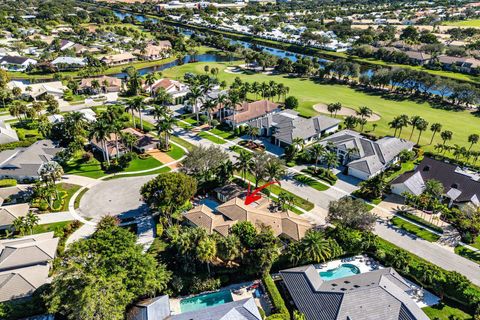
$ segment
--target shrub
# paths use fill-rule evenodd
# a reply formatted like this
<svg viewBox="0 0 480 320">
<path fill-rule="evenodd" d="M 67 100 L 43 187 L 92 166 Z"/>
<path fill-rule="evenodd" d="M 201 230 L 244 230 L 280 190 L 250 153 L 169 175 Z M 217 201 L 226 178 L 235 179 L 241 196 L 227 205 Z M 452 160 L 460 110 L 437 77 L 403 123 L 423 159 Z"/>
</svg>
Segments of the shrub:
<svg viewBox="0 0 480 320">
<path fill-rule="evenodd" d="M 221 285 L 220 279 L 210 278 L 203 279 L 195 276 L 196 277 L 193 277 L 191 281 L 190 292 L 193 293 L 198 293 L 206 291 L 213 291 L 219 289 Z"/>
<path fill-rule="evenodd" d="M 93 154 L 90 152 L 86 152 L 82 154 L 82 161 L 86 163 L 92 160 L 93 158 Z"/>
<path fill-rule="evenodd" d="M 17 185 L 17 181 L 14 179 L 3 179 L 1 180 L 0 181 L 0 188 L 16 186 Z"/>
<path fill-rule="evenodd" d="M 271 300 L 273 306 L 272 315 L 266 319 L 276 319 L 280 320 L 281 319 L 290 320 L 290 314 L 280 293 L 277 288 L 275 283 L 270 275 L 265 275 L 262 280 L 266 290 Z"/>
</svg>

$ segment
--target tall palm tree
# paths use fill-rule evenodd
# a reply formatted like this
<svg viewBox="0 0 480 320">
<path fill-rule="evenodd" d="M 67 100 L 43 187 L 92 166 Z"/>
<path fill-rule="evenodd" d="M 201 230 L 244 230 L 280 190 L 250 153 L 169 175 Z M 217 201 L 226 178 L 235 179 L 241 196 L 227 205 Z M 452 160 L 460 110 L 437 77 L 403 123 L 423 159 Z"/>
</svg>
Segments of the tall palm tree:
<svg viewBox="0 0 480 320">
<path fill-rule="evenodd" d="M 194 111 L 196 115 L 197 125 L 199 125 L 199 121 L 200 121 L 199 117 L 200 111 L 199 100 L 203 97 L 203 93 L 200 87 L 201 86 L 194 85 L 196 86 L 191 86 L 189 94 L 189 101 L 192 105 L 193 107 L 193 111 Z"/>
<path fill-rule="evenodd" d="M 416 129 L 420 132 L 419 133 L 417 141 L 417 145 L 418 145 L 421 137 L 422 132 L 427 130 L 428 126 L 428 122 L 426 120 L 422 119 L 418 121 L 417 121 L 416 125 Z"/>
<path fill-rule="evenodd" d="M 260 131 L 258 127 L 250 126 L 250 124 L 247 128 L 247 132 L 249 136 L 250 134 L 250 140 L 252 143 L 254 139 L 259 135 Z"/>
<path fill-rule="evenodd" d="M 442 124 L 438 123 L 433 123 L 430 128 L 430 129 L 432 132 L 432 136 L 431 138 L 430 143 L 431 145 L 437 132 L 440 132 L 442 128 Z"/>
<path fill-rule="evenodd" d="M 323 233 L 319 231 L 309 230 L 301 241 L 301 250 L 302 260 L 319 263 L 327 261 L 331 256 L 331 250 L 329 241 L 325 237 Z"/>
<path fill-rule="evenodd" d="M 236 164 L 235 162 L 236 169 L 242 172 L 242 177 L 245 181 L 247 171 L 249 171 L 252 165 L 252 160 L 253 156 L 251 152 L 241 149 L 238 155 L 235 155 L 236 159 Z"/>
<path fill-rule="evenodd" d="M 156 93 L 154 102 L 157 104 L 164 106 L 165 105 L 173 104 L 173 100 L 172 95 L 167 92 L 166 91 L 164 88 L 160 88 Z"/>
<path fill-rule="evenodd" d="M 165 147 L 167 151 L 169 148 L 169 140 L 171 135 L 173 131 L 173 127 L 176 123 L 176 119 L 172 116 L 168 114 L 165 114 L 163 118 L 159 121 L 157 121 L 156 127 L 159 137 L 163 132 L 165 139 Z"/>
<path fill-rule="evenodd" d="M 25 222 L 25 226 L 30 232 L 30 234 L 33 234 L 33 231 L 34 227 L 38 225 L 40 220 L 39 216 L 30 211 L 25 217 L 24 222 Z"/>
<path fill-rule="evenodd" d="M 332 169 L 330 168 L 337 167 L 339 162 L 338 161 L 337 154 L 334 152 L 327 152 L 324 156 L 323 158 L 327 167 L 328 171 Z"/>
<path fill-rule="evenodd" d="M 315 165 L 315 171 L 317 171 L 319 158 L 325 154 L 326 150 L 325 146 L 318 143 L 314 145 L 308 150 L 310 157 L 314 159 Z"/>
<path fill-rule="evenodd" d="M 402 133 L 403 128 L 407 127 L 409 124 L 409 117 L 407 115 L 403 114 L 399 116 L 398 117 L 399 134 L 398 136 L 400 137 Z"/>
<path fill-rule="evenodd" d="M 109 166 L 110 164 L 109 154 L 108 152 L 107 141 L 110 137 L 111 129 L 107 122 L 106 121 L 102 119 L 98 119 L 93 125 L 90 134 L 90 139 L 95 139 L 102 144 L 103 153 L 103 157 L 107 162 Z"/>
<path fill-rule="evenodd" d="M 94 79 L 93 81 L 92 79 L 91 86 L 98 94 L 98 90 L 102 87 L 101 86 L 100 82 L 96 79 Z"/>
<path fill-rule="evenodd" d="M 468 137 L 468 141 L 470 144 L 469 149 L 467 150 L 472 150 L 470 149 L 474 146 L 473 145 L 478 143 L 479 139 L 480 138 L 478 134 L 470 134 Z"/>
<path fill-rule="evenodd" d="M 412 138 L 413 133 L 416 128 L 419 122 L 423 121 L 425 120 L 421 117 L 416 115 L 412 117 L 411 116 L 409 123 L 410 124 L 412 128 L 409 138 L 410 141 Z"/>
<path fill-rule="evenodd" d="M 285 175 L 285 169 L 281 162 L 277 158 L 273 159 L 272 157 L 272 161 L 267 162 L 266 167 L 266 176 L 269 181 L 277 181 L 281 179 L 281 177 Z"/>
<path fill-rule="evenodd" d="M 441 139 L 442 137 L 444 147 L 445 147 L 446 141 L 451 140 L 453 136 L 453 132 L 448 130 L 444 130 L 446 131 L 441 132 Z"/>
<path fill-rule="evenodd" d="M 207 117 L 209 126 L 211 125 L 212 116 L 212 112 L 216 109 L 217 105 L 216 100 L 210 99 L 208 100 L 206 100 L 203 106 L 203 107 L 207 113 Z"/>
<path fill-rule="evenodd" d="M 232 110 L 233 112 L 233 119 L 232 124 L 233 122 L 233 127 L 236 128 L 236 118 L 235 118 L 237 110 L 237 106 L 240 105 L 241 101 L 241 100 L 238 94 L 233 91 L 230 91 L 228 99 L 228 105 L 227 103 L 228 108 Z"/>
<path fill-rule="evenodd" d="M 298 137 L 292 140 L 292 146 L 298 151 L 303 151 L 305 146 L 305 142 L 302 138 Z"/>
<path fill-rule="evenodd" d="M 156 74 L 154 73 L 148 73 L 146 76 L 145 80 L 145 84 L 149 86 L 150 94 L 150 96 L 153 96 L 153 89 L 152 91 L 153 84 L 155 84 L 156 79 L 157 81 Z"/>
<path fill-rule="evenodd" d="M 369 117 L 373 114 L 372 110 L 368 107 L 364 106 L 360 106 L 358 111 L 355 113 L 363 119 L 367 119 Z"/>
<path fill-rule="evenodd" d="M 216 242 L 213 238 L 209 237 L 205 237 L 205 238 L 200 240 L 197 245 L 196 248 L 196 252 L 197 258 L 199 261 L 207 264 L 208 273 L 210 276 L 210 263 L 216 258 L 217 250 Z"/>
<path fill-rule="evenodd" d="M 135 119 L 135 115 L 134 112 L 138 112 L 140 120 L 140 127 L 143 132 L 143 121 L 142 110 L 145 108 L 143 99 L 144 98 L 139 96 L 129 100 L 127 106 L 126 110 L 127 110 L 131 111 L 133 122 L 134 127 L 136 127 Z"/>
<path fill-rule="evenodd" d="M 220 123 L 222 122 L 223 114 L 225 106 L 228 100 L 228 96 L 224 94 L 219 94 L 215 100 L 215 102 L 217 106 L 219 109 L 218 114 L 219 112 L 219 119 Z"/>
</svg>

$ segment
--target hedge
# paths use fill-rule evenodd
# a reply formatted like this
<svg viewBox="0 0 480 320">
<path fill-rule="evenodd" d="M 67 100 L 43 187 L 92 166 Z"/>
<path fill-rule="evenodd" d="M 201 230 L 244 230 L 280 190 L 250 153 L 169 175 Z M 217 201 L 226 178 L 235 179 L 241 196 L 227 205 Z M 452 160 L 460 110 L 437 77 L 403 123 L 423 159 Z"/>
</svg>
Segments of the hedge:
<svg viewBox="0 0 480 320">
<path fill-rule="evenodd" d="M 0 181 L 0 188 L 16 186 L 17 185 L 17 181 L 14 179 L 3 179 L 1 180 Z"/>
<path fill-rule="evenodd" d="M 303 169 L 300 171 L 309 174 L 314 177 L 318 178 L 327 182 L 332 185 L 334 185 L 338 179 L 338 177 L 329 170 L 328 170 L 324 168 L 320 167 L 315 171 L 315 168 L 311 167 L 307 167 L 309 168 Z"/>
<path fill-rule="evenodd" d="M 290 314 L 280 293 L 276 285 L 270 275 L 265 275 L 262 280 L 264 285 L 271 300 L 273 307 L 272 313 L 267 319 L 271 320 L 275 319 L 276 320 L 290 320 Z"/>
</svg>

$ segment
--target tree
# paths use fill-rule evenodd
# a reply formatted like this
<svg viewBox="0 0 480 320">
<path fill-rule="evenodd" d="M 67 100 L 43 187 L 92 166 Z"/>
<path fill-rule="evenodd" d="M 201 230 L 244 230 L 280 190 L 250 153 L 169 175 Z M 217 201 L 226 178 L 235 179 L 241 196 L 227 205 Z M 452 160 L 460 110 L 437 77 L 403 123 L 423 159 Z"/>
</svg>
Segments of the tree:
<svg viewBox="0 0 480 320">
<path fill-rule="evenodd" d="M 432 197 L 439 199 L 444 193 L 445 192 L 443 184 L 439 181 L 435 179 L 430 179 L 425 182 L 425 184 L 424 193 Z"/>
<path fill-rule="evenodd" d="M 217 172 L 224 162 L 229 159 L 228 154 L 224 150 L 217 146 L 206 147 L 201 145 L 191 148 L 182 162 L 182 166 L 181 170 L 186 173 L 193 176 L 202 184 L 211 181 L 216 178 Z"/>
<path fill-rule="evenodd" d="M 241 243 L 239 237 L 234 234 L 231 234 L 226 237 L 220 237 L 217 241 L 217 249 L 218 257 L 222 260 L 227 263 L 236 259 L 240 257 Z"/>
<path fill-rule="evenodd" d="M 470 145 L 468 150 L 472 150 L 470 149 L 474 146 L 473 145 L 478 143 L 479 139 L 479 135 L 477 134 L 470 134 L 468 137 L 468 141 L 470 144 Z"/>
<path fill-rule="evenodd" d="M 103 160 L 107 162 L 109 166 L 110 164 L 110 159 L 108 150 L 107 145 L 107 139 L 110 139 L 111 127 L 105 120 L 99 119 L 93 124 L 93 126 L 90 133 L 90 139 L 94 139 L 101 143 L 102 144 Z"/>
<path fill-rule="evenodd" d="M 346 117 L 345 116 L 344 123 L 346 128 L 352 130 L 350 129 L 354 129 L 358 123 L 358 119 L 354 116 L 350 115 Z"/>
<path fill-rule="evenodd" d="M 416 124 L 415 126 L 419 133 L 417 141 L 417 145 L 418 145 L 421 137 L 422 132 L 427 130 L 428 126 L 428 122 L 426 120 L 422 119 L 420 119 Z"/>
<path fill-rule="evenodd" d="M 282 211 L 287 211 L 287 210 L 295 205 L 295 198 L 293 195 L 293 194 L 283 191 L 278 195 L 277 203 L 278 202 Z"/>
<path fill-rule="evenodd" d="M 242 177 L 245 181 L 247 171 L 250 171 L 252 163 L 253 154 L 243 149 L 241 149 L 238 155 L 235 155 L 236 160 L 235 164 L 235 168 L 240 171 L 242 172 Z"/>
<path fill-rule="evenodd" d="M 425 121 L 424 119 L 419 116 L 414 116 L 410 118 L 409 124 L 410 124 L 412 128 L 409 138 L 410 141 L 412 139 L 413 133 L 417 126 L 420 122 Z"/>
<path fill-rule="evenodd" d="M 154 95 L 153 94 L 153 90 L 152 87 L 155 82 L 157 79 L 156 74 L 154 73 L 148 73 L 145 78 L 145 83 L 148 87 L 149 85 L 150 96 Z"/>
<path fill-rule="evenodd" d="M 297 98 L 293 96 L 290 96 L 285 99 L 285 108 L 290 109 L 294 109 L 298 108 L 299 103 Z"/>
<path fill-rule="evenodd" d="M 212 238 L 206 237 L 198 242 L 196 249 L 197 259 L 202 262 L 207 264 L 207 268 L 210 276 L 210 263 L 216 258 L 217 252 L 217 248 L 215 240 Z"/>
<path fill-rule="evenodd" d="M 250 134 L 250 141 L 253 142 L 253 141 L 260 133 L 260 132 L 259 128 L 254 126 L 248 125 L 247 128 L 247 132 L 249 136 Z"/>
<path fill-rule="evenodd" d="M 326 239 L 324 233 L 319 231 L 309 230 L 302 239 L 300 243 L 301 257 L 304 261 L 319 263 L 324 262 L 331 258 L 332 254 L 330 246 L 330 242 Z"/>
<path fill-rule="evenodd" d="M 385 173 L 381 172 L 373 177 L 360 183 L 360 191 L 362 195 L 372 200 L 381 198 L 388 185 L 386 181 Z"/>
<path fill-rule="evenodd" d="M 49 161 L 44 163 L 43 163 L 39 169 L 38 172 L 42 181 L 46 183 L 48 185 L 54 185 L 56 181 L 60 179 L 62 177 L 63 173 L 63 169 L 57 162 L 53 161 Z"/>
<path fill-rule="evenodd" d="M 430 142 L 431 145 L 437 132 L 440 132 L 442 128 L 442 125 L 439 123 L 433 123 L 430 128 L 430 129 L 432 132 L 432 136 Z"/>
<path fill-rule="evenodd" d="M 172 116 L 168 114 L 166 114 L 161 120 L 157 121 L 156 128 L 158 135 L 160 136 L 163 134 L 165 138 L 165 142 L 164 144 L 165 150 L 169 150 L 170 144 L 170 140 L 169 139 L 173 131 L 173 127 L 176 123 L 176 119 Z"/>
<path fill-rule="evenodd" d="M 336 153 L 334 152 L 326 152 L 323 157 L 323 162 L 324 160 L 326 167 L 327 165 L 327 170 L 331 170 L 333 168 L 337 167 L 339 164 L 338 158 Z"/>
<path fill-rule="evenodd" d="M 341 110 L 342 108 L 342 104 L 338 102 L 334 103 L 331 103 L 327 105 L 327 109 L 330 113 L 331 117 L 332 116 L 334 115 L 335 117 L 337 116 L 337 112 Z"/>
<path fill-rule="evenodd" d="M 257 188 L 260 181 L 266 178 L 267 173 L 266 170 L 267 165 L 269 161 L 276 161 L 273 159 L 278 159 L 278 158 L 271 156 L 264 152 L 255 152 L 253 157 L 252 160 L 251 170 L 254 177 L 255 183 L 255 188 Z"/>
<path fill-rule="evenodd" d="M 282 161 L 276 157 L 272 157 L 267 163 L 265 168 L 266 174 L 266 178 L 270 181 L 277 181 L 279 180 L 285 175 L 286 171 L 285 169 Z"/>
<path fill-rule="evenodd" d="M 124 318 L 126 307 L 138 299 L 147 296 L 153 296 L 165 291 L 172 274 L 162 265 L 158 265 L 153 256 L 143 253 L 143 247 L 136 244 L 136 236 L 127 230 L 119 227 L 108 225 L 104 228 L 99 229 L 89 238 L 80 240 L 72 243 L 62 256 L 62 262 L 58 267 L 50 288 L 45 296 L 48 312 L 60 314 L 68 319 L 101 320 L 120 320 Z"/>
<path fill-rule="evenodd" d="M 200 122 L 199 116 L 200 110 L 199 102 L 203 96 L 203 93 L 200 87 L 195 85 L 190 88 L 190 91 L 188 95 L 189 99 L 189 102 L 192 104 L 193 108 L 194 113 L 195 111 L 197 124 L 198 126 Z"/>
<path fill-rule="evenodd" d="M 453 136 L 453 132 L 449 131 L 450 130 L 446 130 L 442 132 L 441 133 L 441 139 L 443 140 L 443 144 L 445 147 L 446 141 L 451 140 Z"/>
<path fill-rule="evenodd" d="M 360 106 L 357 112 L 356 110 L 356 114 L 362 119 L 366 119 L 365 120 L 369 118 L 373 113 L 371 109 L 365 106 L 361 106 L 361 108 Z"/>
<path fill-rule="evenodd" d="M 365 230 L 372 230 L 377 219 L 376 215 L 370 212 L 362 199 L 354 199 L 350 197 L 345 197 L 337 201 L 330 202 L 329 209 L 327 217 L 327 221 L 331 223 L 338 224 L 344 227 Z"/>
<path fill-rule="evenodd" d="M 308 150 L 310 157 L 314 160 L 315 164 L 315 171 L 319 170 L 318 169 L 318 162 L 321 156 L 322 157 L 326 152 L 326 147 L 318 143 L 309 148 Z"/>
<path fill-rule="evenodd" d="M 172 215 L 177 210 L 186 204 L 188 200 L 192 198 L 196 193 L 197 189 L 197 181 L 193 178 L 185 174 L 176 172 L 172 172 L 159 175 L 142 186 L 140 191 L 142 198 L 147 204 L 151 208 L 167 219 L 170 225 L 172 224 Z"/>
</svg>

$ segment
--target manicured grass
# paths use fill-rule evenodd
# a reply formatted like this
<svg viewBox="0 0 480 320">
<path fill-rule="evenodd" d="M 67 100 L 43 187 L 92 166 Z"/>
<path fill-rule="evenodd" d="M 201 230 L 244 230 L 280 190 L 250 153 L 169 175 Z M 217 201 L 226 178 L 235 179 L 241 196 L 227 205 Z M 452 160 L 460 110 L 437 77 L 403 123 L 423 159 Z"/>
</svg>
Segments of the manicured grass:
<svg viewBox="0 0 480 320">
<path fill-rule="evenodd" d="M 207 139 L 217 144 L 225 144 L 226 142 L 225 140 L 218 138 L 217 137 L 210 134 L 206 132 L 202 131 L 198 133 L 198 136 L 202 138 Z"/>
<path fill-rule="evenodd" d="M 339 102 L 346 106 L 357 110 L 362 106 L 368 106 L 375 113 L 381 116 L 381 120 L 374 122 L 378 125 L 374 131 L 369 133 L 379 136 L 392 135 L 393 131 L 388 124 L 396 115 L 405 114 L 410 116 L 417 115 L 422 117 L 430 123 L 438 122 L 443 125 L 443 130 L 449 130 L 453 132 L 453 137 L 449 144 L 456 144 L 467 147 L 469 146 L 467 139 L 469 134 L 477 132 L 480 125 L 480 118 L 473 115 L 468 111 L 452 111 L 434 108 L 429 102 L 417 101 L 405 99 L 401 100 L 386 99 L 377 94 L 368 94 L 340 84 L 334 84 L 316 83 L 310 79 L 291 78 L 281 75 L 249 74 L 231 74 L 223 71 L 229 64 L 227 63 L 195 63 L 176 67 L 163 71 L 164 76 L 181 79 L 186 72 L 202 74 L 205 65 L 219 68 L 219 80 L 225 80 L 230 83 L 237 77 L 251 83 L 255 81 L 262 82 L 276 81 L 290 87 L 289 95 L 296 96 L 299 100 L 299 106 L 298 110 L 302 115 L 313 116 L 318 114 L 312 107 L 319 102 L 325 104 Z M 440 135 L 436 135 L 432 144 L 430 146 L 431 132 L 427 131 L 422 134 L 420 144 L 425 146 L 426 150 L 432 151 L 435 144 L 442 142 Z M 410 128 L 402 131 L 401 138 L 409 139 L 410 134 Z M 372 124 L 370 121 L 365 127 L 366 131 L 372 130 Z M 419 131 L 415 131 L 411 139 L 416 141 Z M 463 124 L 460 130 L 458 124 Z"/>
<path fill-rule="evenodd" d="M 172 170 L 170 168 L 166 166 L 156 170 L 141 173 L 133 174 L 121 174 L 121 172 L 116 174 L 116 175 L 109 177 L 103 180 L 110 180 L 122 178 L 133 177 L 144 176 L 151 175 L 155 175 L 168 172 Z"/>
<path fill-rule="evenodd" d="M 123 172 L 130 172 L 146 170 L 161 166 L 162 164 L 161 162 L 154 158 L 150 156 L 145 159 L 138 158 L 131 161 L 128 166 Z"/>
<path fill-rule="evenodd" d="M 423 239 L 431 242 L 435 242 L 439 240 L 440 236 L 439 236 L 419 227 L 398 217 L 394 217 L 390 220 L 394 225 L 402 229 Z"/>
<path fill-rule="evenodd" d="M 67 174 L 72 174 L 84 176 L 92 178 L 97 179 L 106 175 L 106 174 L 101 168 L 100 162 L 97 159 L 93 158 L 89 161 L 85 163 L 82 158 L 77 158 L 68 162 L 64 166 L 64 172 Z"/>
<path fill-rule="evenodd" d="M 468 259 L 475 262 L 480 264 L 480 252 L 476 252 L 469 249 L 465 247 L 461 246 L 457 246 L 456 248 L 455 246 L 455 253 Z"/>
<path fill-rule="evenodd" d="M 301 174 L 295 174 L 293 178 L 300 183 L 303 184 L 307 185 L 319 191 L 324 191 L 329 189 L 329 186 L 328 186 L 317 181 L 305 175 Z"/>
<path fill-rule="evenodd" d="M 428 307 L 422 309 L 425 313 L 430 319 L 447 320 L 455 319 L 460 320 L 472 320 L 473 318 L 472 316 L 457 308 L 449 306 L 443 303 L 434 306 Z"/>
<path fill-rule="evenodd" d="M 74 204 L 74 209 L 78 209 L 79 207 L 79 206 L 81 199 L 85 193 L 90 189 L 88 188 L 86 188 L 82 190 L 75 199 Z"/>
<path fill-rule="evenodd" d="M 33 234 L 45 233 L 46 232 L 58 231 L 62 229 L 72 222 L 70 221 L 64 221 L 60 222 L 57 222 L 55 223 L 38 225 L 33 228 Z"/>
<path fill-rule="evenodd" d="M 472 246 L 478 249 L 480 249 L 480 235 L 476 237 L 474 243 L 470 244 Z"/>
<path fill-rule="evenodd" d="M 188 150 L 191 150 L 194 146 L 194 145 L 187 141 L 176 136 L 171 135 L 170 140 L 182 146 Z"/>
<path fill-rule="evenodd" d="M 68 211 L 68 205 L 71 198 L 81 187 L 82 186 L 70 184 L 65 183 L 62 183 L 57 185 L 57 187 L 61 188 L 61 190 L 66 191 L 67 196 L 64 199 L 63 206 L 61 211 Z"/>
<path fill-rule="evenodd" d="M 173 144 L 171 144 L 171 150 L 167 152 L 168 155 L 174 159 L 177 160 L 184 156 L 185 155 L 185 151 L 179 147 Z"/>
<path fill-rule="evenodd" d="M 208 130 L 212 133 L 225 139 L 232 140 L 236 138 L 236 135 L 232 132 L 224 131 L 220 129 L 216 128 L 212 128 L 214 129 Z"/>
<path fill-rule="evenodd" d="M 397 171 L 392 172 L 391 174 L 387 176 L 386 181 L 386 182 L 390 182 L 392 181 L 404 173 L 410 171 L 414 170 L 415 166 L 416 165 L 412 162 L 406 162 L 401 164 L 401 169 Z"/>
</svg>

